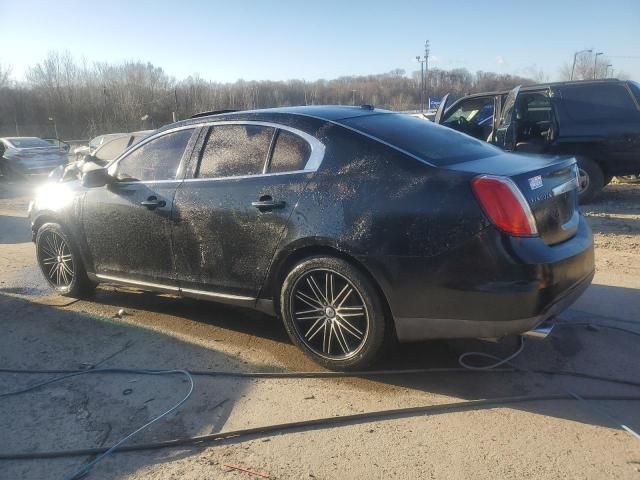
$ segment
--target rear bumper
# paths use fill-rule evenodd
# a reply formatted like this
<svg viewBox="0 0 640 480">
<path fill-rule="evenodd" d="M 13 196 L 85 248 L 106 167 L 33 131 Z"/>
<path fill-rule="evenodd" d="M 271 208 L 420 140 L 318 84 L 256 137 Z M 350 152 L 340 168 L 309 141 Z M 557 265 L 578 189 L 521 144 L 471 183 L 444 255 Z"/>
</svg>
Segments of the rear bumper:
<svg viewBox="0 0 640 480">
<path fill-rule="evenodd" d="M 417 341 L 438 338 L 496 338 L 514 334 L 520 334 L 538 327 L 541 323 L 565 310 L 578 299 L 591 283 L 595 272 L 593 271 L 563 294 L 555 301 L 546 307 L 542 313 L 533 317 L 504 321 L 461 320 L 451 319 L 403 318 L 396 318 L 395 323 L 397 336 L 400 342 Z"/>
<path fill-rule="evenodd" d="M 514 238 L 502 234 L 491 226 L 460 246 L 435 257 L 370 257 L 361 259 L 381 286 L 390 307 L 399 341 L 411 341 L 435 338 L 495 337 L 527 331 L 535 327 L 546 319 L 561 312 L 577 299 L 589 285 L 593 277 L 595 266 L 592 234 L 584 218 L 580 217 L 575 236 L 563 243 L 549 246 L 540 238 Z"/>
</svg>

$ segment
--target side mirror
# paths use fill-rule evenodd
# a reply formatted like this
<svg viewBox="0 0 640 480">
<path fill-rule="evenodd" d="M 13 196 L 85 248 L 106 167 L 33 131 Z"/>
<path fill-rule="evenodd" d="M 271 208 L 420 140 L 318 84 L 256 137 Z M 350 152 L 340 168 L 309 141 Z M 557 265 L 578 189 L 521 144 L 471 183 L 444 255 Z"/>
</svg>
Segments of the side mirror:
<svg viewBox="0 0 640 480">
<path fill-rule="evenodd" d="M 85 171 L 82 176 L 82 185 L 89 188 L 100 187 L 104 186 L 113 182 L 114 180 L 109 174 L 105 168 L 98 168 Z"/>
</svg>

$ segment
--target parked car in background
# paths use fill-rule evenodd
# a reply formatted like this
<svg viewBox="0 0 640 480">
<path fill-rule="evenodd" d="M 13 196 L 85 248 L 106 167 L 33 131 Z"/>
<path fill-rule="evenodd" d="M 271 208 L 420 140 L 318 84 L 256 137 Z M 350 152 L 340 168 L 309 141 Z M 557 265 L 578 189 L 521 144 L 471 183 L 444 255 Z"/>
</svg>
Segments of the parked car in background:
<svg viewBox="0 0 640 480">
<path fill-rule="evenodd" d="M 60 149 L 67 153 L 70 151 L 70 147 L 69 143 L 63 141 L 57 138 L 43 138 L 43 140 L 44 140 Z"/>
<path fill-rule="evenodd" d="M 0 139 L 0 171 L 4 177 L 12 179 L 21 178 L 30 175 L 48 174 L 57 167 L 65 165 L 68 159 L 65 151 L 40 138 L 34 137 L 5 137 Z"/>
<path fill-rule="evenodd" d="M 59 168 L 51 172 L 50 177 L 53 180 L 80 175 L 86 164 L 95 164 L 100 166 L 104 166 L 124 152 L 126 149 L 140 141 L 152 132 L 152 130 L 146 130 L 124 134 L 116 134 L 101 141 L 99 146 L 91 153 L 86 153 L 67 165 Z"/>
<path fill-rule="evenodd" d="M 113 139 L 128 135 L 125 133 L 114 133 L 108 134 L 100 135 L 90 140 L 90 142 L 86 145 L 78 147 L 73 150 L 73 154 L 76 158 L 76 160 L 80 160 L 82 158 L 87 155 L 91 155 L 103 144 Z"/>
<path fill-rule="evenodd" d="M 614 176 L 637 175 L 640 170 L 640 85 L 632 81 L 611 80 L 563 82 L 519 87 L 506 91 L 474 94 L 460 99 L 448 106 L 446 96 L 442 103 L 434 121 L 446 126 L 494 144 L 506 150 L 521 153 L 571 155 L 577 158 L 580 176 L 580 187 L 579 194 L 581 202 L 589 202 Z"/>
<path fill-rule="evenodd" d="M 589 285 L 595 270 L 591 231 L 577 208 L 577 171 L 574 158 L 517 157 L 485 143 L 422 119 L 369 107 L 306 106 L 204 116 L 162 127 L 104 167 L 85 171 L 82 178 L 45 185 L 28 208 L 39 267 L 49 283 L 58 293 L 75 296 L 90 293 L 98 282 L 116 283 L 258 309 L 281 316 L 292 341 L 314 360 L 333 369 L 363 368 L 380 357 L 395 337 L 404 342 L 433 338 L 498 337 L 530 330 L 570 305 Z"/>
</svg>

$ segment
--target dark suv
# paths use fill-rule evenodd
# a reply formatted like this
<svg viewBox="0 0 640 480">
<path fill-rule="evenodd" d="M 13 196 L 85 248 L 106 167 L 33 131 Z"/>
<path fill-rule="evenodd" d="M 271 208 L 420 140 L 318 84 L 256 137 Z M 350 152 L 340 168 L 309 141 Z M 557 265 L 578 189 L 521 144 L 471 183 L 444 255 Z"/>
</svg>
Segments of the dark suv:
<svg viewBox="0 0 640 480">
<path fill-rule="evenodd" d="M 640 86 L 637 82 L 612 80 L 566 82 L 517 87 L 510 91 L 483 93 L 466 96 L 447 106 L 448 95 L 444 97 L 434 121 L 496 145 L 506 150 L 525 153 L 571 155 L 576 157 L 579 167 L 581 204 L 590 201 L 614 176 L 637 175 L 640 171 Z"/>
</svg>

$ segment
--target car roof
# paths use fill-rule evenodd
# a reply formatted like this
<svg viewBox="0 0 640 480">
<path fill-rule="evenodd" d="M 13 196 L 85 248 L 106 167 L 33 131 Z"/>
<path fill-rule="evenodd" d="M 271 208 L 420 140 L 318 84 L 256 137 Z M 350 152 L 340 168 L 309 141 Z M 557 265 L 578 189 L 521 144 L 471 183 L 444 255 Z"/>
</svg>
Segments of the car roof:
<svg viewBox="0 0 640 480">
<path fill-rule="evenodd" d="M 284 115 L 310 117 L 326 121 L 340 123 L 341 120 L 357 117 L 393 113 L 400 113 L 376 108 L 370 105 L 356 106 L 326 105 L 320 106 L 316 105 L 314 106 L 295 106 L 228 112 L 208 115 L 204 115 L 170 124 L 161 127 L 155 132 L 160 132 L 177 127 L 202 124 L 217 120 L 222 121 L 244 120 L 249 121 L 253 120 L 260 121 L 263 117 L 275 115 Z"/>
<path fill-rule="evenodd" d="M 617 79 L 601 79 L 599 80 L 579 80 L 571 81 L 553 82 L 520 86 L 521 87 L 520 91 L 534 91 L 542 89 L 563 86 L 581 85 L 614 84 L 621 84 L 627 82 Z M 490 95 L 507 95 L 512 89 L 507 90 L 483 92 L 466 95 L 460 98 L 467 98 L 480 97 Z"/>
</svg>

